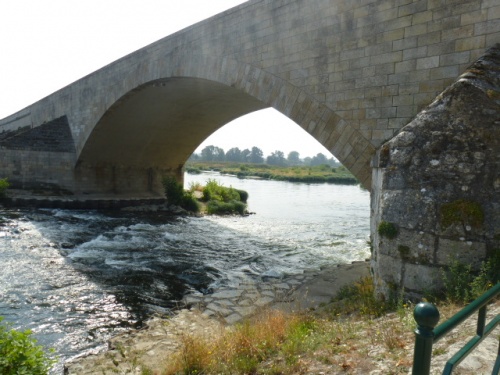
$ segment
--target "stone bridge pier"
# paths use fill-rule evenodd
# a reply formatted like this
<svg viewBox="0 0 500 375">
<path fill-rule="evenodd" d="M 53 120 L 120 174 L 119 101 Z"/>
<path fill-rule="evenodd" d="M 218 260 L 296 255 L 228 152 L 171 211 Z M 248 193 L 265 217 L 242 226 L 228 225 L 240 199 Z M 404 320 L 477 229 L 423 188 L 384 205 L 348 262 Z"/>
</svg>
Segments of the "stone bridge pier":
<svg viewBox="0 0 500 375">
<path fill-rule="evenodd" d="M 494 0 L 252 0 L 142 48 L 102 68 L 0 121 L 0 178 L 8 178 L 13 187 L 34 194 L 56 194 L 60 196 L 117 199 L 121 197 L 163 197 L 162 178 L 170 174 L 181 181 L 186 160 L 209 135 L 232 120 L 257 110 L 273 107 L 308 132 L 354 174 L 363 186 L 372 190 L 372 218 L 373 270 L 379 292 L 385 295 L 403 289 L 413 293 L 439 287 L 442 273 L 455 259 L 476 266 L 499 248 L 499 163 L 497 46 L 500 41 L 500 5 Z"/>
<path fill-rule="evenodd" d="M 477 272 L 483 261 L 494 258 L 500 259 L 500 44 L 497 44 L 475 63 L 393 138 L 378 149 L 373 164 L 373 169 L 371 230 L 373 241 L 372 267 L 379 292 L 387 297 L 396 296 L 401 292 L 419 295 L 426 292 L 434 292 L 443 288 L 443 274 L 449 266 L 455 263 L 471 266 L 471 270 Z"/>
</svg>

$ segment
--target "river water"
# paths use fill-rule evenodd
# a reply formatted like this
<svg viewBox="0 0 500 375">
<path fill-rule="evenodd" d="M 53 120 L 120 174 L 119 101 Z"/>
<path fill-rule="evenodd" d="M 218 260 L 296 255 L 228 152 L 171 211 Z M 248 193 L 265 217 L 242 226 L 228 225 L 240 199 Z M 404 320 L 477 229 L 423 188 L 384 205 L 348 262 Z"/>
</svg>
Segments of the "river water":
<svg viewBox="0 0 500 375">
<path fill-rule="evenodd" d="M 207 293 L 230 284 L 232 280 L 243 274 L 257 278 L 268 275 L 285 275 L 302 273 L 305 269 L 317 269 L 323 266 L 366 259 L 369 255 L 369 193 L 358 186 L 323 184 L 307 184 L 235 178 L 213 174 L 185 175 L 185 186 L 197 181 L 203 185 L 211 177 L 224 185 L 246 190 L 249 194 L 249 210 L 256 213 L 245 217 L 174 217 L 156 213 L 126 213 L 49 209 L 28 210 L 0 209 L 0 261 L 0 315 L 17 328 L 31 329 L 40 344 L 55 348 L 60 360 L 52 373 L 60 375 L 64 361 L 86 351 L 102 349 L 111 335 L 140 325 L 143 320 L 156 313 L 169 314 L 185 294 L 195 290 Z"/>
</svg>

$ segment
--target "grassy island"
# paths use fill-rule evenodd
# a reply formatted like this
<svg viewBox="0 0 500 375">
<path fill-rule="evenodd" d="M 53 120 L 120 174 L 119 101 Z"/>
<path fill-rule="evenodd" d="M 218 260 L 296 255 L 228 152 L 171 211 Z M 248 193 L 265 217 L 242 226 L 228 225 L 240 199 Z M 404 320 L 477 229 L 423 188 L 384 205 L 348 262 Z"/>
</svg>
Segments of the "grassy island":
<svg viewBox="0 0 500 375">
<path fill-rule="evenodd" d="M 165 189 L 165 194 L 169 203 L 180 206 L 188 211 L 219 215 L 236 214 L 243 215 L 247 214 L 247 206 L 248 192 L 241 190 L 223 186 L 213 179 L 209 179 L 205 186 L 198 184 L 191 185 L 188 190 L 184 190 L 182 185 L 177 182 L 175 178 L 167 177 L 163 182 Z"/>
<path fill-rule="evenodd" d="M 294 182 L 311 183 L 330 183 L 354 185 L 360 183 L 344 166 L 332 167 L 326 164 L 315 166 L 274 166 L 266 164 L 234 163 L 198 162 L 189 162 L 186 166 L 186 171 L 193 174 L 205 171 L 216 171 L 225 174 L 234 175 L 240 178 L 256 178 Z"/>
</svg>

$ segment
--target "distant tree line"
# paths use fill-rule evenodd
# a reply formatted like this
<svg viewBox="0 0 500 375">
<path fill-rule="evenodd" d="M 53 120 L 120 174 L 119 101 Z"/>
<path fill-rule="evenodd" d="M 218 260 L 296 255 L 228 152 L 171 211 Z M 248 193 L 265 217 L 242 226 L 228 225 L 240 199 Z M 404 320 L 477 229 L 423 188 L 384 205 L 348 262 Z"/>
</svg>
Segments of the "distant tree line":
<svg viewBox="0 0 500 375">
<path fill-rule="evenodd" d="M 286 158 L 283 151 L 276 150 L 266 157 L 264 157 L 263 151 L 257 147 L 241 150 L 237 147 L 233 147 L 226 152 L 221 148 L 216 146 L 210 145 L 202 149 L 200 154 L 193 153 L 188 161 L 215 162 L 231 162 L 242 163 L 265 164 L 279 166 L 307 166 L 328 165 L 332 167 L 340 166 L 340 163 L 332 157 L 328 159 L 324 154 L 320 153 L 313 157 L 306 157 L 301 159 L 299 152 L 295 151 L 289 152 Z"/>
</svg>

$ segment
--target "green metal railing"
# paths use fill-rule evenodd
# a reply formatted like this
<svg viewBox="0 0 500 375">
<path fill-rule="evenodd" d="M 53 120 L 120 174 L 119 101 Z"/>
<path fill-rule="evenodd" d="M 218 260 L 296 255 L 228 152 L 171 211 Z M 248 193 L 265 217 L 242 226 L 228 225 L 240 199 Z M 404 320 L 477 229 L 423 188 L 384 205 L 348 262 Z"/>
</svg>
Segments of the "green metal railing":
<svg viewBox="0 0 500 375">
<path fill-rule="evenodd" d="M 476 335 L 470 340 L 447 362 L 442 374 L 447 375 L 451 374 L 455 368 L 483 339 L 487 337 L 500 322 L 500 314 L 495 317 L 486 325 L 486 313 L 487 303 L 500 294 L 500 282 L 492 288 L 460 311 L 448 320 L 436 327 L 440 317 L 439 312 L 435 305 L 425 302 L 417 304 L 414 310 L 414 317 L 417 323 L 417 328 L 415 331 L 415 340 L 414 357 L 412 375 L 430 375 L 430 369 L 433 344 L 439 340 L 457 326 L 478 310 L 478 318 Z M 492 375 L 498 375 L 500 371 L 500 342 L 499 347 Z"/>
</svg>

